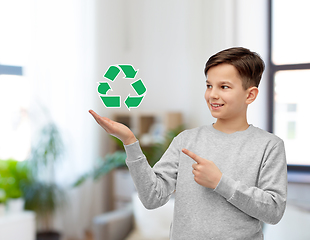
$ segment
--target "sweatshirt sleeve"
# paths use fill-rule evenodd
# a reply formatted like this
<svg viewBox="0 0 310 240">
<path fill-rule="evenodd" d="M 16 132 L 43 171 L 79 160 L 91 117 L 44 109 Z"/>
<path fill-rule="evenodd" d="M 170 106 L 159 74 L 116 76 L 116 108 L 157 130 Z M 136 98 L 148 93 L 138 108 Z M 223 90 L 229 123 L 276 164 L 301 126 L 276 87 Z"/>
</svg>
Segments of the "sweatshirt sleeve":
<svg viewBox="0 0 310 240">
<path fill-rule="evenodd" d="M 223 174 L 221 179 L 214 191 L 215 191 L 224 197 L 232 204 L 247 214 L 264 222 L 270 224 L 277 224 L 281 219 L 284 213 L 286 205 L 287 189 L 287 166 L 284 147 L 284 143 L 281 139 L 271 150 L 268 154 L 265 161 L 262 164 L 259 176 L 257 187 L 250 187 L 238 181 L 232 179 Z"/>
<path fill-rule="evenodd" d="M 128 145 L 124 145 L 127 156 L 126 163 L 129 169 L 130 173 L 132 177 L 140 199 L 144 206 L 148 209 L 153 209 L 161 206 L 168 202 L 171 195 L 174 191 L 176 187 L 176 182 L 177 178 L 179 155 L 180 155 L 179 146 L 178 142 L 179 142 L 178 136 L 174 138 L 169 147 L 159 161 L 151 168 L 146 158 L 141 149 L 138 141 L 132 144 Z"/>
</svg>

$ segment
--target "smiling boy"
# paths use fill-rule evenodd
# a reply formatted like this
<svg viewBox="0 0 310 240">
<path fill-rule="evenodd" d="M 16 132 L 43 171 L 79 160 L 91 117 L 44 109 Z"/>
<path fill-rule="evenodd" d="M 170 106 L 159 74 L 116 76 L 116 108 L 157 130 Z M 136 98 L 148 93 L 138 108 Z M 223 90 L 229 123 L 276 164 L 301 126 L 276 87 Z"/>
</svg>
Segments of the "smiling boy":
<svg viewBox="0 0 310 240">
<path fill-rule="evenodd" d="M 99 124 L 110 134 L 119 138 L 124 144 L 127 155 L 126 161 L 139 195 L 140 199 L 146 208 L 151 209 L 164 205 L 175 190 L 175 206 L 170 239 L 175 240 L 236 239 L 263 239 L 262 222 L 273 224 L 278 223 L 282 217 L 286 206 L 287 183 L 286 160 L 283 140 L 274 135 L 247 123 L 247 107 L 256 99 L 258 92 L 258 87 L 264 68 L 264 64 L 259 55 L 245 48 L 237 47 L 224 50 L 210 57 L 206 64 L 205 71 L 207 88 L 205 94 L 205 98 L 212 115 L 217 121 L 213 124 L 207 125 L 184 131 L 174 138 L 167 150 L 154 167 L 150 167 L 133 133 L 124 125 L 98 115 L 90 109 L 90 112 Z"/>
</svg>

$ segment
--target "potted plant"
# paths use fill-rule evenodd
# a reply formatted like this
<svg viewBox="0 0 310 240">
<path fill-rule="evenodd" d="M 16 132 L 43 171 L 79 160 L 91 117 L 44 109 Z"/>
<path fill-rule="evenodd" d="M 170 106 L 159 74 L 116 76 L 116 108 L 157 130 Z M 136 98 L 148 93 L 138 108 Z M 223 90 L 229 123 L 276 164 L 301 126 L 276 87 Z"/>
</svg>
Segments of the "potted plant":
<svg viewBox="0 0 310 240">
<path fill-rule="evenodd" d="M 4 189 L 0 188 L 0 216 L 5 214 L 5 210 L 6 196 Z"/>
<path fill-rule="evenodd" d="M 28 181 L 30 176 L 29 171 L 24 162 L 20 162 L 16 160 L 12 159 L 6 160 L 0 160 L 0 173 L 1 177 L 0 182 L 0 186 L 5 192 L 7 201 L 6 203 L 8 212 L 21 212 L 24 208 L 24 202 L 22 189 L 22 185 Z"/>
<path fill-rule="evenodd" d="M 27 161 L 28 167 L 31 171 L 31 177 L 29 181 L 23 185 L 24 196 L 25 200 L 25 208 L 36 212 L 38 228 L 37 236 L 37 240 L 59 240 L 62 234 L 52 229 L 52 218 L 56 208 L 62 206 L 64 202 L 64 190 L 55 183 L 55 165 L 63 151 L 63 145 L 61 137 L 57 127 L 54 123 L 49 123 L 43 127 L 40 133 L 39 140 L 32 149 L 31 156 Z"/>
<path fill-rule="evenodd" d="M 0 160 L 0 216 L 5 214 L 5 210 L 6 210 L 5 206 L 7 198 L 6 195 L 5 184 L 6 182 L 5 175 L 7 171 L 5 164 L 3 160 Z"/>
</svg>

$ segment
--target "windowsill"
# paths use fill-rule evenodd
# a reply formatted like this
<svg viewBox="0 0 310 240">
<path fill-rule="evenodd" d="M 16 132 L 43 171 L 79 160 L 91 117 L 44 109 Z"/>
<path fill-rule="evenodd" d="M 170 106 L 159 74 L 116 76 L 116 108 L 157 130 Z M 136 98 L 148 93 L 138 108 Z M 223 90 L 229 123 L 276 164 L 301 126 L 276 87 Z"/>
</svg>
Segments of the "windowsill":
<svg viewBox="0 0 310 240">
<path fill-rule="evenodd" d="M 294 171 L 288 171 L 288 182 L 295 183 L 310 183 L 310 172 Z"/>
</svg>

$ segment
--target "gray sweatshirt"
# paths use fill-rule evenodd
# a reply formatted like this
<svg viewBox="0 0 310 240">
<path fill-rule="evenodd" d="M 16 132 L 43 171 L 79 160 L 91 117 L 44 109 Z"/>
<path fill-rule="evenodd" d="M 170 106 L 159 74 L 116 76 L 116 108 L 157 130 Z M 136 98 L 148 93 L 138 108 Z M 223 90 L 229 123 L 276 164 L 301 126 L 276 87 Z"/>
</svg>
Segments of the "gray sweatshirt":
<svg viewBox="0 0 310 240">
<path fill-rule="evenodd" d="M 212 239 L 216 240 L 263 239 L 262 223 L 277 224 L 283 216 L 286 204 L 287 188 L 287 167 L 283 140 L 274 135 L 251 125 L 244 131 L 239 131 L 231 134 L 227 134 L 217 130 L 211 125 L 199 127 L 184 131 L 174 138 L 167 150 L 154 167 L 150 167 L 145 156 L 142 152 L 138 141 L 129 145 L 125 145 L 127 156 L 126 162 L 136 186 L 140 200 L 147 209 L 153 209 L 164 205 L 175 191 L 175 202 L 174 213 L 170 236 L 171 240 L 201 240 Z M 183 147 L 206 159 L 213 161 L 223 174 L 220 181 L 214 190 L 202 186 L 195 182 L 192 170 L 193 160 L 182 152 Z"/>
</svg>

